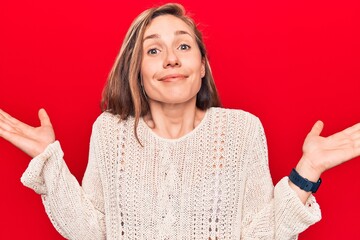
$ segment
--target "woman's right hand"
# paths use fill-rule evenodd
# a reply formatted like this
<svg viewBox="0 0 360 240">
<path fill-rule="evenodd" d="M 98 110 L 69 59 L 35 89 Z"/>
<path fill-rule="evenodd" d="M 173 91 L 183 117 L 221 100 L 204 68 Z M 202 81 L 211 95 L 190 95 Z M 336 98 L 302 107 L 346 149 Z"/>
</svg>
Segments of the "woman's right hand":
<svg viewBox="0 0 360 240">
<path fill-rule="evenodd" d="M 33 158 L 43 152 L 47 146 L 55 141 L 55 134 L 52 125 L 48 116 L 44 109 L 40 109 L 38 113 L 41 125 L 38 127 L 33 127 L 26 124 L 14 118 L 7 113 L 0 109 L 0 136 L 14 145 L 27 154 Z"/>
</svg>

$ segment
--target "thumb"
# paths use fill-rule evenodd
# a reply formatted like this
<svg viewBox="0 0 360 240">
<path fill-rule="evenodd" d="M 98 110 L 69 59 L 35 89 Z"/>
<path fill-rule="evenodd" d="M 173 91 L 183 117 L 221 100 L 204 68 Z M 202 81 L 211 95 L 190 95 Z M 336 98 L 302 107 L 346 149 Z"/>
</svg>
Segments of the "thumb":
<svg viewBox="0 0 360 240">
<path fill-rule="evenodd" d="M 317 136 L 319 136 L 321 133 L 324 127 L 324 123 L 322 121 L 318 120 L 313 126 L 311 130 L 308 135 Z"/>
<path fill-rule="evenodd" d="M 41 126 L 52 126 L 50 119 L 48 115 L 45 110 L 45 108 L 44 110 L 43 108 L 39 110 L 38 115 L 40 120 Z"/>
</svg>

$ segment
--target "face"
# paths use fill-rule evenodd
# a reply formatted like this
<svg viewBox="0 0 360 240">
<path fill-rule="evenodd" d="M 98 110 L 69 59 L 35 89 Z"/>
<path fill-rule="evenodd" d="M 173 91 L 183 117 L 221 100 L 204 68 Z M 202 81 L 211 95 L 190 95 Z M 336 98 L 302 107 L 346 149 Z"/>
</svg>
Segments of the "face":
<svg viewBox="0 0 360 240">
<path fill-rule="evenodd" d="M 197 45 L 193 31 L 183 20 L 171 15 L 163 15 L 155 18 L 145 30 L 143 42 L 143 56 L 141 66 L 142 81 L 150 104 L 156 103 L 167 104 L 179 104 L 191 101 L 195 103 L 196 95 L 200 89 L 201 85 L 201 79 L 205 74 L 205 66 L 199 49 Z"/>
</svg>

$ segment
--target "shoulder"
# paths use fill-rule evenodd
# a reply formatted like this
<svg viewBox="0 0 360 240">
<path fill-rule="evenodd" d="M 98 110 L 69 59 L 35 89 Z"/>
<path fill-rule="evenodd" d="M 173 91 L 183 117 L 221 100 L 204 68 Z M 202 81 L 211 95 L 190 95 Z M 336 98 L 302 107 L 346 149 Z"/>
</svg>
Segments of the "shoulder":
<svg viewBox="0 0 360 240">
<path fill-rule="evenodd" d="M 108 124 L 112 125 L 118 123 L 120 121 L 120 117 L 117 115 L 112 114 L 108 112 L 102 112 L 97 118 L 94 123 L 94 126 L 105 125 L 103 124 Z"/>
<path fill-rule="evenodd" d="M 249 112 L 239 109 L 217 108 L 211 108 L 209 114 L 212 120 L 212 124 L 222 126 L 226 133 L 233 138 L 242 139 L 247 142 L 251 142 L 259 136 L 259 133 L 263 133 L 263 127 L 261 122 L 259 118 L 253 114 Z"/>
<path fill-rule="evenodd" d="M 215 116 L 217 115 L 226 117 L 227 123 L 230 124 L 237 124 L 241 123 L 246 126 L 250 126 L 252 125 L 257 126 L 261 126 L 261 122 L 259 118 L 253 114 L 247 111 L 239 109 L 235 109 L 214 107 L 209 109 L 211 115 Z"/>
<path fill-rule="evenodd" d="M 119 115 L 115 115 L 111 113 L 105 111 L 98 116 L 93 125 L 93 131 L 102 132 L 113 132 L 121 128 L 124 124 L 125 123 L 129 121 L 130 120 L 121 120 L 120 116 Z"/>
</svg>

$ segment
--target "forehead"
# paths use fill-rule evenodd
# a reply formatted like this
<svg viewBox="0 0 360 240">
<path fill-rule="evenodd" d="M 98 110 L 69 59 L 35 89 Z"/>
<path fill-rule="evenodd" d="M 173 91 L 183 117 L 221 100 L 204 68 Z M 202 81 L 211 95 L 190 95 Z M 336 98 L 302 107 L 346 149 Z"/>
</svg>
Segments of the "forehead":
<svg viewBox="0 0 360 240">
<path fill-rule="evenodd" d="M 144 38 L 145 38 L 150 35 L 156 34 L 161 36 L 169 34 L 173 34 L 176 32 L 183 31 L 188 32 L 191 36 L 195 36 L 192 28 L 186 23 L 181 19 L 175 16 L 167 14 L 168 15 L 162 15 L 157 17 L 152 20 L 145 30 L 144 34 Z"/>
</svg>

